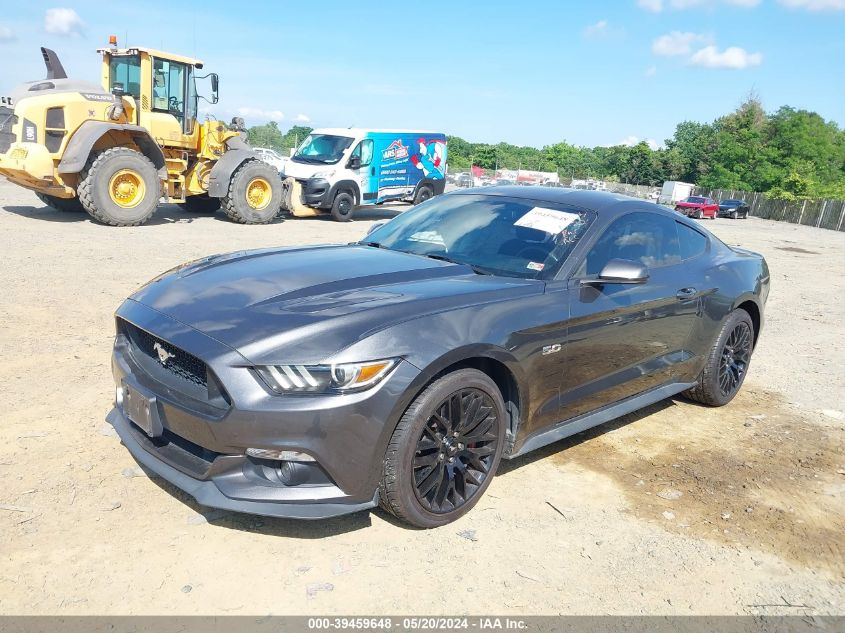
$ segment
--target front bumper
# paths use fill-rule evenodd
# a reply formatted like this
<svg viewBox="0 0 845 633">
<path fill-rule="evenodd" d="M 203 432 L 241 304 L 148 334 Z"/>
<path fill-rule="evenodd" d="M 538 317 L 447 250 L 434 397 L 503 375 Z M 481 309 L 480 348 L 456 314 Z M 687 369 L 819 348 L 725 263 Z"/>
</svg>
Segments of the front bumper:
<svg viewBox="0 0 845 633">
<path fill-rule="evenodd" d="M 320 178 L 310 178 L 308 179 L 300 179 L 299 181 L 302 186 L 302 200 L 305 205 L 316 208 L 330 208 L 333 201 L 331 199 L 331 185 L 326 179 Z"/>
<path fill-rule="evenodd" d="M 160 458 L 149 449 L 142 433 L 115 407 L 108 415 L 106 419 L 115 429 L 128 450 L 139 463 L 189 495 L 203 506 L 265 516 L 300 519 L 323 519 L 373 508 L 378 504 L 378 489 L 369 501 L 357 503 L 323 502 L 313 498 L 308 502 L 286 501 L 266 494 L 248 479 L 242 468 L 238 469 L 237 458 L 230 465 L 222 464 L 218 475 L 208 480 L 200 480 L 186 474 Z M 251 487 L 255 498 L 242 498 Z M 233 493 L 238 496 L 227 496 Z"/>
<path fill-rule="evenodd" d="M 406 405 L 406 391 L 420 370 L 402 361 L 384 381 L 369 391 L 346 395 L 274 396 L 252 375 L 249 362 L 233 350 L 206 335 L 130 299 L 118 311 L 117 316 L 164 342 L 201 360 L 209 370 L 209 385 L 212 381 L 226 391 L 226 401 L 199 402 L 195 389 L 188 395 L 162 377 L 162 372 L 149 372 L 149 358 L 139 363 L 138 354 L 124 334 L 117 337 L 111 364 L 118 392 L 115 408 L 107 418 L 137 461 L 207 506 L 269 516 L 310 519 L 330 517 L 375 507 L 386 445 Z M 152 437 L 129 419 L 121 394 L 128 388 L 145 397 L 155 411 L 156 425 Z M 303 452 L 312 456 L 316 462 L 285 462 L 254 458 L 245 454 L 247 448 Z"/>
</svg>

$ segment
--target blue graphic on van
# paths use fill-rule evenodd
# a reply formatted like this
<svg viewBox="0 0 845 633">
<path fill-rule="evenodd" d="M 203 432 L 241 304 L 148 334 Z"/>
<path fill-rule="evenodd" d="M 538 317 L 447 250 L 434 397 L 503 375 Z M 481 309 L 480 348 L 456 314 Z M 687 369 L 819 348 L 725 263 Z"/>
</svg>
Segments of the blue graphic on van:
<svg viewBox="0 0 845 633">
<path fill-rule="evenodd" d="M 414 166 L 422 171 L 425 177 L 435 179 L 441 179 L 445 177 L 445 163 L 446 145 L 441 140 L 420 138 L 417 142 L 419 146 L 419 153 L 412 156 L 410 160 Z"/>
<path fill-rule="evenodd" d="M 391 160 L 402 160 L 408 157 L 409 151 L 407 147 L 403 145 L 401 139 L 397 139 L 390 144 L 387 149 L 383 150 L 382 156 L 384 161 Z"/>
</svg>

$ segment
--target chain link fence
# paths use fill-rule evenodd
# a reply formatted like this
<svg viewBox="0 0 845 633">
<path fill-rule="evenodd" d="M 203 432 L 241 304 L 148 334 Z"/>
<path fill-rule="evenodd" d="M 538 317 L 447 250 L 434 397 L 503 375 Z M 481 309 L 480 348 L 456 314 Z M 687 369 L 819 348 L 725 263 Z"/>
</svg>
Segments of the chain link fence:
<svg viewBox="0 0 845 633">
<path fill-rule="evenodd" d="M 788 201 L 768 198 L 766 194 L 731 190 L 696 188 L 696 195 L 708 196 L 716 200 L 731 199 L 741 199 L 749 204 L 750 215 L 761 218 L 839 231 L 845 230 L 845 201 L 824 199 Z"/>
</svg>

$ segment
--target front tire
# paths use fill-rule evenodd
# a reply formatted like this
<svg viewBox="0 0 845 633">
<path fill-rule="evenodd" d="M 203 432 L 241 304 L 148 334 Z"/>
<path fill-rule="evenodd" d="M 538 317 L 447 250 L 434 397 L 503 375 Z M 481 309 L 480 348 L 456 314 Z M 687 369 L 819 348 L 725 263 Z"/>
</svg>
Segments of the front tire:
<svg viewBox="0 0 845 633">
<path fill-rule="evenodd" d="M 214 213 L 220 208 L 221 202 L 219 198 L 213 198 L 205 194 L 187 197 L 183 203 L 179 203 L 179 207 L 188 212 L 200 214 Z"/>
<path fill-rule="evenodd" d="M 684 393 L 689 399 L 711 406 L 723 406 L 734 398 L 744 382 L 750 363 L 754 341 L 754 327 L 750 315 L 743 309 L 736 309 L 726 319 L 710 350 L 704 367 L 696 385 Z"/>
<path fill-rule="evenodd" d="M 114 226 L 136 226 L 144 223 L 152 216 L 158 205 L 161 194 L 161 185 L 156 168 L 148 158 L 139 152 L 127 147 L 114 147 L 93 155 L 82 172 L 78 192 L 81 203 L 92 217 L 102 223 Z"/>
<path fill-rule="evenodd" d="M 730 215 L 730 218 L 734 220 L 738 219 L 738 213 L 737 211 L 733 211 Z"/>
<path fill-rule="evenodd" d="M 227 216 L 234 221 L 243 224 L 265 224 L 270 222 L 280 213 L 282 198 L 282 185 L 278 172 L 271 166 L 257 159 L 251 159 L 241 164 L 231 177 L 227 194 L 220 202 Z"/>
<path fill-rule="evenodd" d="M 498 467 L 505 444 L 505 409 L 502 397 L 494 382 L 486 374 L 474 369 L 462 369 L 443 376 L 428 386 L 408 407 L 392 436 L 385 456 L 380 491 L 381 506 L 399 519 L 416 527 L 429 528 L 445 525 L 464 515 L 477 503 L 489 485 Z"/>
<path fill-rule="evenodd" d="M 349 193 L 345 191 L 342 191 L 337 193 L 331 207 L 331 214 L 334 220 L 342 222 L 346 222 L 351 221 L 354 208 L 354 197 Z"/>
<path fill-rule="evenodd" d="M 700 209 L 696 211 L 694 217 L 696 218 L 695 219 L 699 220 L 703 219 L 703 213 Z"/>
<path fill-rule="evenodd" d="M 65 199 L 56 197 L 36 192 L 35 194 L 41 202 L 55 210 L 62 212 L 85 212 L 85 209 L 77 197 Z"/>
</svg>

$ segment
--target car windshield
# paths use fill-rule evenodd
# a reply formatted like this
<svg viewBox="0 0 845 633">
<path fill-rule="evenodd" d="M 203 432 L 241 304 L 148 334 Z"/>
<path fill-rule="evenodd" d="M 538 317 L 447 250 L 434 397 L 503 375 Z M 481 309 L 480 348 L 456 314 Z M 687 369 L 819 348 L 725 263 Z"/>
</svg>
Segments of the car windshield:
<svg viewBox="0 0 845 633">
<path fill-rule="evenodd" d="M 733 199 L 727 199 L 729 200 L 724 200 L 723 199 L 722 204 L 727 205 L 738 205 L 742 204 L 742 201 Z"/>
<path fill-rule="evenodd" d="M 686 202 L 695 203 L 704 203 L 705 201 L 704 197 L 691 196 L 686 199 Z"/>
<path fill-rule="evenodd" d="M 336 164 L 342 157 L 344 152 L 352 143 L 354 139 L 349 137 L 323 134 L 308 135 L 292 158 L 294 162 L 318 164 Z"/>
<path fill-rule="evenodd" d="M 370 234 L 360 243 L 468 265 L 479 273 L 533 279 L 548 279 L 554 276 L 594 219 L 593 212 L 544 201 L 481 195 L 447 195 L 438 197 L 405 212 Z"/>
</svg>

